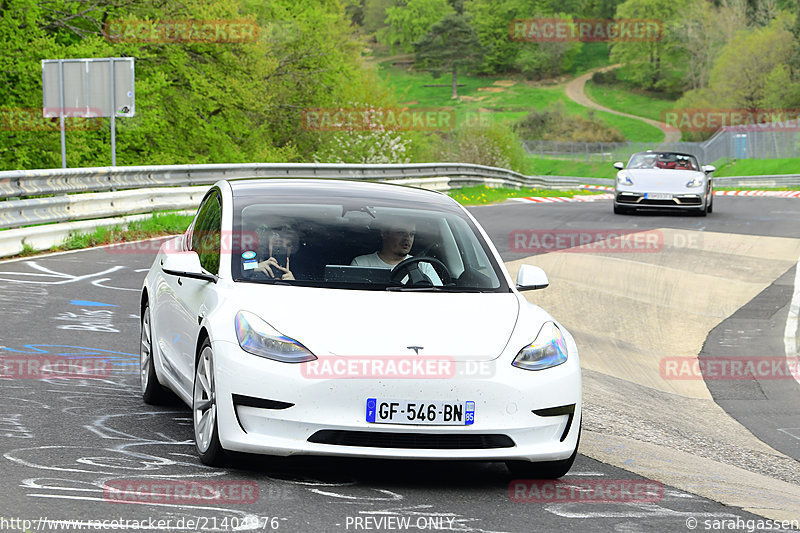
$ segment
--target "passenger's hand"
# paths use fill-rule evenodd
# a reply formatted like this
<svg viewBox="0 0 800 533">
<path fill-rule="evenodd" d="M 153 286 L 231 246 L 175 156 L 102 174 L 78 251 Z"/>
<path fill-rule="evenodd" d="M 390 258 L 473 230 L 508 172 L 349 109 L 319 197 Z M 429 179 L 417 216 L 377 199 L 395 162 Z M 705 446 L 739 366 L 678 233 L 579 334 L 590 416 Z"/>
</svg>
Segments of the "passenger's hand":
<svg viewBox="0 0 800 533">
<path fill-rule="evenodd" d="M 287 257 L 287 265 L 285 268 L 280 266 L 275 258 L 271 257 L 266 260 L 259 263 L 256 269 L 257 270 L 262 272 L 270 278 L 274 278 L 278 277 L 282 280 L 293 280 L 295 279 L 292 273 L 289 269 L 289 260 Z"/>
</svg>

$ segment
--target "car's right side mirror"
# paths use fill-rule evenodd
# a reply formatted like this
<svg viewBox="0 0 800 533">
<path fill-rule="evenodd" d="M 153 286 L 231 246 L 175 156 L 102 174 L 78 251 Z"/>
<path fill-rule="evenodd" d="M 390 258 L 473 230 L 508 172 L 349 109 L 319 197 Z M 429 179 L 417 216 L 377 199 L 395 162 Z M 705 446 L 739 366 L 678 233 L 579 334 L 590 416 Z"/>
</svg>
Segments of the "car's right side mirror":
<svg viewBox="0 0 800 533">
<path fill-rule="evenodd" d="M 619 170 L 623 170 L 624 168 L 624 163 L 620 162 L 615 162 L 613 165 L 613 167 Z"/>
<path fill-rule="evenodd" d="M 516 288 L 521 291 L 530 290 L 534 290 L 546 288 L 549 284 L 549 280 L 545 272 L 542 268 L 532 265 L 526 264 L 521 265 L 516 278 Z"/>
<path fill-rule="evenodd" d="M 704 165 L 702 168 L 703 171 L 707 174 L 712 173 L 716 171 L 716 167 L 712 165 Z"/>
</svg>

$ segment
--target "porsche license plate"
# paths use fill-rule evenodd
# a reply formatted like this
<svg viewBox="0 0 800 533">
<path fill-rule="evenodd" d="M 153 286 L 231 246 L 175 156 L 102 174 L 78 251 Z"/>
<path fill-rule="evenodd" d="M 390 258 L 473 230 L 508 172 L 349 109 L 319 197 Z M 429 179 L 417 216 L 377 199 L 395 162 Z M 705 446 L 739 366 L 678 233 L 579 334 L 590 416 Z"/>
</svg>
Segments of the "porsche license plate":
<svg viewBox="0 0 800 533">
<path fill-rule="evenodd" d="M 366 406 L 366 421 L 372 423 L 419 425 L 470 425 L 474 423 L 475 411 L 475 401 L 458 402 L 436 401 L 427 402 L 423 401 L 413 401 L 372 398 L 368 398 Z"/>
<path fill-rule="evenodd" d="M 669 193 L 646 193 L 645 196 L 646 199 L 661 200 L 671 200 L 673 197 L 673 195 Z"/>
</svg>

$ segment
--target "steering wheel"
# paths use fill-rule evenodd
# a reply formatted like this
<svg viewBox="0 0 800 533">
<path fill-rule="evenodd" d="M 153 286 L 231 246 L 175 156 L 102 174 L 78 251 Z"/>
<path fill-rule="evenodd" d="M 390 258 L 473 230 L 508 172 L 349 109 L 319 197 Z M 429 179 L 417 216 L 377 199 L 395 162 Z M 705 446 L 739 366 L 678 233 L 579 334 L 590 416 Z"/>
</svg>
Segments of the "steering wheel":
<svg viewBox="0 0 800 533">
<path fill-rule="evenodd" d="M 414 286 L 419 284 L 426 285 L 429 281 L 426 275 L 419 269 L 419 262 L 426 262 L 431 264 L 444 285 L 448 285 L 452 283 L 452 276 L 444 263 L 437 259 L 429 256 L 416 256 L 404 260 L 397 264 L 392 270 L 390 280 L 394 283 L 400 283 L 403 278 L 408 274 L 409 280 L 408 285 Z"/>
</svg>

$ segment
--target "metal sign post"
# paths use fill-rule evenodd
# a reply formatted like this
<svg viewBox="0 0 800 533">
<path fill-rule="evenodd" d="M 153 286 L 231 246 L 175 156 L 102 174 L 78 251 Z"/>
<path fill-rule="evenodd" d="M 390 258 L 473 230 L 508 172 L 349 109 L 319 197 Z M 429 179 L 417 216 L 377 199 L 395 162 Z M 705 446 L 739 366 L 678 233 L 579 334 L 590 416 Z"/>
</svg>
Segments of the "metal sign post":
<svg viewBox="0 0 800 533">
<path fill-rule="evenodd" d="M 66 169 L 65 117 L 75 116 L 88 118 L 103 117 L 111 117 L 111 164 L 116 167 L 116 142 L 115 121 L 116 117 L 135 117 L 135 91 L 134 58 L 98 58 L 42 60 L 43 92 L 43 114 L 44 118 L 59 117 L 61 128 L 62 167 Z M 58 107 L 53 106 L 58 101 Z"/>
</svg>

